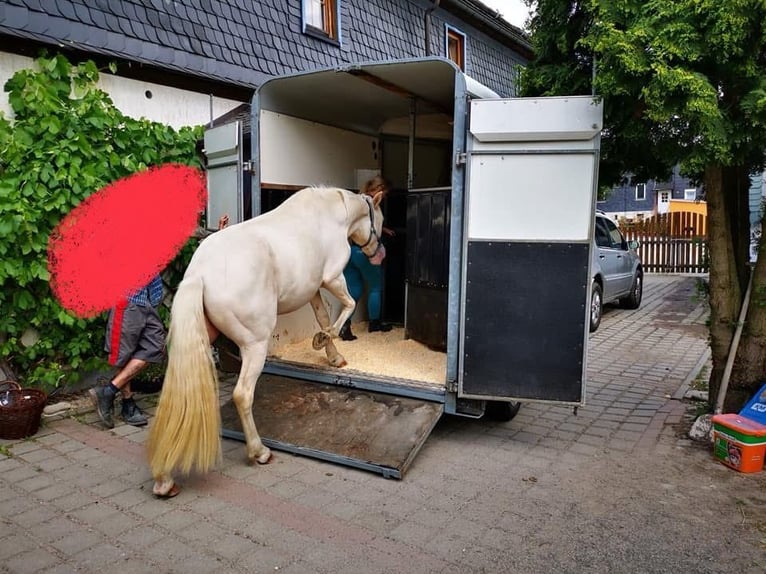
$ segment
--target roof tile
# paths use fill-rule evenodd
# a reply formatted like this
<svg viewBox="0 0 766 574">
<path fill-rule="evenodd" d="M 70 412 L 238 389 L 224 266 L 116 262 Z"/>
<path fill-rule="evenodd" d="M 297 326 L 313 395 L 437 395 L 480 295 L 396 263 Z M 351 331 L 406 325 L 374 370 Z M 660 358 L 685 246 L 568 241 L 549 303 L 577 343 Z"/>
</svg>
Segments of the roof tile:
<svg viewBox="0 0 766 574">
<path fill-rule="evenodd" d="M 117 33 L 107 32 L 107 36 L 105 46 L 106 47 L 118 53 L 122 53 L 124 51 L 126 43 L 124 35 Z"/>
<path fill-rule="evenodd" d="M 68 20 L 77 21 L 77 16 L 75 12 L 75 9 L 71 2 L 65 2 L 58 2 L 56 3 L 61 14 L 63 16 Z"/>
<path fill-rule="evenodd" d="M 74 4 L 74 10 L 75 14 L 78 20 L 84 24 L 93 24 L 93 20 L 90 16 L 90 11 L 86 5 L 80 4 Z"/>
<path fill-rule="evenodd" d="M 164 29 L 160 28 L 155 28 L 155 32 L 158 38 L 158 42 L 162 45 L 171 47 L 172 43 L 168 34 Z"/>
<path fill-rule="evenodd" d="M 135 14 L 134 19 L 141 22 L 146 22 L 147 18 L 147 12 L 146 8 L 142 5 L 138 4 L 132 4 Z"/>
<path fill-rule="evenodd" d="M 36 12 L 45 12 L 46 10 L 42 5 L 40 0 L 25 0 L 21 3 L 24 5 L 31 11 Z"/>
<path fill-rule="evenodd" d="M 131 20 L 138 20 L 138 18 L 135 7 L 136 6 L 129 2 L 120 2 L 120 4 L 125 16 L 126 17 Z"/>
<path fill-rule="evenodd" d="M 104 13 L 103 15 L 105 19 L 106 26 L 110 31 L 115 32 L 121 32 L 121 30 L 118 17 L 116 15 L 109 13 Z"/>
<path fill-rule="evenodd" d="M 122 2 L 111 2 L 111 3 L 107 0 L 97 0 L 97 4 L 105 13 L 110 12 L 117 16 L 121 17 L 125 16 L 124 3 Z"/>
<path fill-rule="evenodd" d="M 28 23 L 26 27 L 29 30 L 41 34 L 45 34 L 51 26 L 53 18 L 41 12 L 29 11 L 28 14 Z"/>
<path fill-rule="evenodd" d="M 91 27 L 88 31 L 87 42 L 88 44 L 93 46 L 104 47 L 107 43 L 107 31 L 104 29 L 96 29 Z"/>
<path fill-rule="evenodd" d="M 126 18 L 118 18 L 118 24 L 120 28 L 121 32 L 127 36 L 132 36 L 134 35 L 131 24 L 131 21 Z"/>
<path fill-rule="evenodd" d="M 143 57 L 151 61 L 156 60 L 159 53 L 159 48 L 156 44 L 152 44 L 144 42 L 142 45 L 142 57 Z"/>
</svg>

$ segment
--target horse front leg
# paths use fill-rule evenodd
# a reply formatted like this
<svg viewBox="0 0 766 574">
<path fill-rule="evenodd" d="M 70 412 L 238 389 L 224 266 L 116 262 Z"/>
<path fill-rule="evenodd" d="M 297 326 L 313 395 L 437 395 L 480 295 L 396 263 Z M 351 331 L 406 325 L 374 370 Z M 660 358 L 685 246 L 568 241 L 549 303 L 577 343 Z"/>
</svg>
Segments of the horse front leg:
<svg viewBox="0 0 766 574">
<path fill-rule="evenodd" d="M 310 303 L 322 331 L 315 334 L 312 345 L 315 350 L 325 349 L 328 360 L 332 366 L 340 368 L 347 364 L 346 360 L 337 350 L 332 339 L 332 334 L 328 332 L 330 325 L 330 318 L 322 299 L 319 291 L 311 298 Z"/>
<path fill-rule="evenodd" d="M 324 283 L 323 286 L 341 302 L 342 308 L 340 313 L 330 330 L 332 336 L 337 337 L 343 325 L 352 315 L 356 306 L 356 302 L 351 296 L 348 290 L 346 280 L 342 273 L 337 277 Z"/>
<path fill-rule="evenodd" d="M 264 445 L 257 431 L 252 412 L 254 397 L 255 387 L 264 365 L 267 353 L 268 343 L 264 341 L 240 349 L 242 364 L 239 377 L 233 392 L 232 398 L 237 409 L 245 436 L 248 461 L 263 464 L 268 463 L 271 457 L 271 450 Z"/>
</svg>

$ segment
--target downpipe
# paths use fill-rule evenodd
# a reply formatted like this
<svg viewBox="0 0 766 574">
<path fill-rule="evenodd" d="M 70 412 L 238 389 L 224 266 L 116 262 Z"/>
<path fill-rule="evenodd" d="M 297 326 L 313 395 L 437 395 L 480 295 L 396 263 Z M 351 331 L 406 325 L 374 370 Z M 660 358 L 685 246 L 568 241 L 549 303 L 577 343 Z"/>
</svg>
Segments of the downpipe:
<svg viewBox="0 0 766 574">
<path fill-rule="evenodd" d="M 424 16 L 425 44 L 425 55 L 430 57 L 431 53 L 430 43 L 431 29 L 431 15 L 439 6 L 441 0 L 434 0 L 433 5 L 429 7 L 426 11 Z"/>
<path fill-rule="evenodd" d="M 748 285 L 736 328 L 731 344 L 724 371 L 722 377 L 714 410 L 714 414 L 721 414 L 735 358 L 748 310 L 753 282 L 754 270 L 751 270 Z"/>
</svg>

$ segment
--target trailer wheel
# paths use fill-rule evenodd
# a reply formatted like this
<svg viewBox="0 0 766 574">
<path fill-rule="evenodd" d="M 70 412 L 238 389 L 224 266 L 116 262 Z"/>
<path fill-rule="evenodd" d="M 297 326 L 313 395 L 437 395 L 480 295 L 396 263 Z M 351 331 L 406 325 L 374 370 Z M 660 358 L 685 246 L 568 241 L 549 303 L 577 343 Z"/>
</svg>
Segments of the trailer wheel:
<svg viewBox="0 0 766 574">
<path fill-rule="evenodd" d="M 520 402 L 490 401 L 486 401 L 484 416 L 491 420 L 501 422 L 507 422 L 513 419 L 519 411 L 521 404 Z"/>
</svg>

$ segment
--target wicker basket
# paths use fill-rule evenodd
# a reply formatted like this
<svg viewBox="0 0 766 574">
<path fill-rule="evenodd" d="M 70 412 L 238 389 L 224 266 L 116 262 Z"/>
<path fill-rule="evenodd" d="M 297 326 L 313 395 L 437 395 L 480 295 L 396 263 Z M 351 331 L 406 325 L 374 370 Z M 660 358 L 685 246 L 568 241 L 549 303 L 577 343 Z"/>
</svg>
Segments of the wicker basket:
<svg viewBox="0 0 766 574">
<path fill-rule="evenodd" d="M 21 439 L 35 434 L 39 428 L 42 412 L 47 400 L 47 395 L 44 391 L 36 389 L 22 389 L 19 384 L 13 381 L 1 381 L 0 386 L 0 439 Z"/>
</svg>

